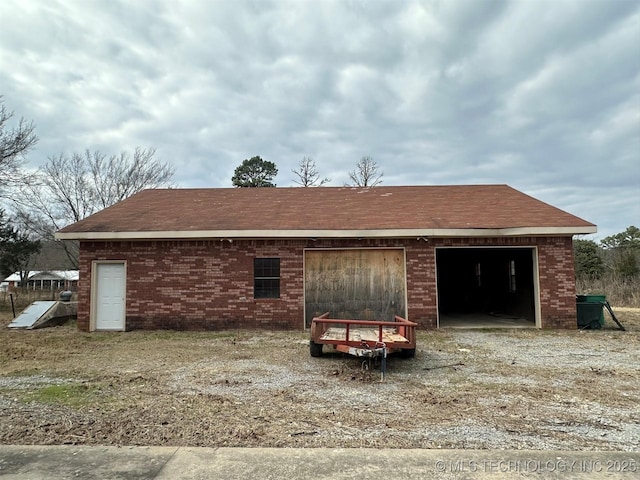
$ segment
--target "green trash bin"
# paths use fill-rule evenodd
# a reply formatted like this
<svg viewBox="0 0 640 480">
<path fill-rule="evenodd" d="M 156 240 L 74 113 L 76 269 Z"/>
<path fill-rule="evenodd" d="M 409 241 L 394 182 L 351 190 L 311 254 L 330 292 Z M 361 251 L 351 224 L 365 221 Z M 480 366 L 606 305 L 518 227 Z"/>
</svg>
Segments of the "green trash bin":
<svg viewBox="0 0 640 480">
<path fill-rule="evenodd" d="M 592 294 L 588 295 L 577 295 L 577 303 L 598 303 L 601 305 L 600 312 L 600 316 L 599 318 L 601 326 L 604 326 L 605 321 L 604 316 L 604 311 L 602 307 L 606 301 L 606 295 L 601 295 Z"/>
<path fill-rule="evenodd" d="M 578 328 L 600 329 L 604 324 L 604 316 L 603 307 L 606 297 L 601 295 L 579 295 L 577 298 L 577 314 Z"/>
</svg>

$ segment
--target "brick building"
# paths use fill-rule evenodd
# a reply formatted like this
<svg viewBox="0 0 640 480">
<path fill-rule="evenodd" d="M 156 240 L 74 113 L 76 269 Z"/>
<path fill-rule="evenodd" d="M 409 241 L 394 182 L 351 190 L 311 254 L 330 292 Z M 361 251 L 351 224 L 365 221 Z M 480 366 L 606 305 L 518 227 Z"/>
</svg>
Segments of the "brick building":
<svg viewBox="0 0 640 480">
<path fill-rule="evenodd" d="M 595 225 L 504 185 L 476 185 L 472 186 L 423 186 L 356 188 L 346 187 L 146 190 L 58 232 L 56 238 L 80 240 L 80 284 L 78 290 L 78 327 L 82 330 L 273 328 L 304 329 L 315 315 L 329 311 L 334 318 L 392 319 L 396 314 L 430 328 L 445 326 L 450 319 L 462 316 L 471 320 L 488 316 L 515 319 L 542 328 L 576 328 L 575 284 L 572 249 L 572 235 L 596 232 Z"/>
</svg>

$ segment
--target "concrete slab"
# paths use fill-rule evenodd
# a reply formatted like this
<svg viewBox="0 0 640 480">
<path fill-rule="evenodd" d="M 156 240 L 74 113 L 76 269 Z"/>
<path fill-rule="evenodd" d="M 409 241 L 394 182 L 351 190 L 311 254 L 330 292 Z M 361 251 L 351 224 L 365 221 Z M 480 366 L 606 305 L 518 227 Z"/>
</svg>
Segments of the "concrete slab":
<svg viewBox="0 0 640 480">
<path fill-rule="evenodd" d="M 566 479 L 634 479 L 640 477 L 640 452 L 581 452 L 486 450 L 312 449 L 152 447 L 27 446 L 0 446 L 0 476 L 3 480 L 96 479 L 136 480 L 141 479 L 165 480 L 174 479 L 197 480 L 211 479 L 244 480 L 254 478 L 267 479 L 346 479 L 359 478 L 387 480 L 391 478 L 404 479 L 502 479 L 525 478 Z"/>
<path fill-rule="evenodd" d="M 471 314 L 451 314 L 441 315 L 439 326 L 441 328 L 536 328 L 535 323 L 531 321 L 521 318 L 496 315 L 492 315 L 477 313 Z"/>
</svg>

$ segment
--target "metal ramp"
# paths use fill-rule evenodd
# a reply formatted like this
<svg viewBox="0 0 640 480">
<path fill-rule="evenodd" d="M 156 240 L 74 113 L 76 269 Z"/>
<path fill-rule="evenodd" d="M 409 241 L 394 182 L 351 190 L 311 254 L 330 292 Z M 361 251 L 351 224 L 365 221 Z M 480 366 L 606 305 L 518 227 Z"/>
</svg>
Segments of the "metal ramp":
<svg viewBox="0 0 640 480">
<path fill-rule="evenodd" d="M 603 303 L 603 307 L 607 309 L 612 318 L 622 331 L 625 331 L 625 328 L 617 318 L 614 313 L 612 308 L 608 301 L 605 300 Z"/>
<path fill-rule="evenodd" d="M 65 318 L 75 315 L 75 304 L 64 303 L 57 301 L 35 301 L 29 306 L 7 326 L 10 328 L 33 329 L 44 325 L 53 320 Z"/>
</svg>

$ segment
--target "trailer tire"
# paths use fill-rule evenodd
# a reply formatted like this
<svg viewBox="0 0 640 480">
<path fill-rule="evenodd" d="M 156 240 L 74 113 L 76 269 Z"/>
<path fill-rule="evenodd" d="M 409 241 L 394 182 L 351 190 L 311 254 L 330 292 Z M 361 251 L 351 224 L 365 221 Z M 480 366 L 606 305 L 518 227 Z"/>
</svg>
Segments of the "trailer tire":
<svg viewBox="0 0 640 480">
<path fill-rule="evenodd" d="M 414 348 L 412 349 L 401 349 L 398 353 L 401 358 L 413 358 L 415 357 L 416 349 Z"/>
<path fill-rule="evenodd" d="M 321 357 L 323 353 L 323 344 L 319 344 L 312 341 L 314 340 L 310 340 L 309 344 L 310 348 L 310 355 L 313 357 Z"/>
</svg>

